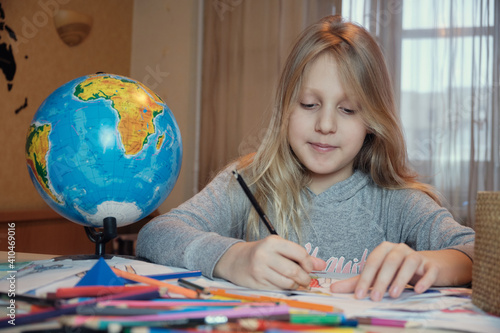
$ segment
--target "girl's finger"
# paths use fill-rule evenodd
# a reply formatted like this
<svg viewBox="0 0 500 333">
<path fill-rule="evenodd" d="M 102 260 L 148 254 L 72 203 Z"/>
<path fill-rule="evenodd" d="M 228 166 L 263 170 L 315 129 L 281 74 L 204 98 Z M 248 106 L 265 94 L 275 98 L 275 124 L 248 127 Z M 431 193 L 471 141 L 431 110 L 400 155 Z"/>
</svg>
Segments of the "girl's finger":
<svg viewBox="0 0 500 333">
<path fill-rule="evenodd" d="M 372 300 L 376 301 L 380 301 L 390 285 L 394 283 L 395 278 L 402 273 L 401 280 L 406 279 L 405 275 L 408 275 L 407 280 L 402 282 L 398 281 L 396 285 L 394 285 L 395 292 L 397 293 L 400 285 L 404 286 L 411 278 L 422 262 L 422 258 L 413 250 L 404 244 L 395 244 L 390 251 L 385 257 L 383 262 L 379 270 L 370 295 Z M 404 267 L 404 272 L 401 271 Z"/>
<path fill-rule="evenodd" d="M 391 285 L 389 292 L 391 297 L 395 298 L 399 297 L 406 286 L 418 272 L 419 268 L 422 264 L 422 257 L 418 253 L 414 252 L 408 255 L 407 255 Z"/>
<path fill-rule="evenodd" d="M 335 282 L 330 285 L 330 291 L 334 293 L 350 293 L 354 292 L 356 286 L 357 286 L 360 276 L 361 275 L 356 275 L 356 276 L 343 280 Z"/>
<path fill-rule="evenodd" d="M 418 281 L 415 285 L 414 287 L 414 291 L 418 293 L 422 293 L 424 292 L 432 286 L 437 279 L 438 277 L 439 272 L 439 268 L 435 265 L 430 263 L 427 263 L 424 268 L 425 272 L 425 274 Z"/>
<path fill-rule="evenodd" d="M 387 242 L 383 242 L 373 250 L 371 254 L 368 257 L 366 263 L 360 276 L 359 281 L 356 287 L 354 292 L 357 299 L 361 299 L 366 297 L 369 288 L 371 287 L 375 280 L 378 272 L 386 256 L 391 250 L 395 244 Z"/>
</svg>

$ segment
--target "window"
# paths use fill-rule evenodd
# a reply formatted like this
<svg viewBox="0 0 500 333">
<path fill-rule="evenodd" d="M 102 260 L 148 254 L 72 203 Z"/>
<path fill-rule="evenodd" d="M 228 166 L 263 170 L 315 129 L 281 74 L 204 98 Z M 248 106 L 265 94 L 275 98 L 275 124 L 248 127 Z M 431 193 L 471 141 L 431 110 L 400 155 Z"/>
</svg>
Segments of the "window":
<svg viewBox="0 0 500 333">
<path fill-rule="evenodd" d="M 498 75 L 494 59 L 498 59 L 498 42 L 495 38 L 495 1 L 481 0 L 411 0 L 373 1 L 354 0 L 342 2 L 342 15 L 364 26 L 377 37 L 385 53 L 397 60 L 388 62 L 394 78 L 396 95 L 400 103 L 400 114 L 407 142 L 409 159 L 416 170 L 423 176 L 422 180 L 433 185 L 445 196 L 449 208 L 457 219 L 469 224 L 474 211 L 471 203 L 479 190 L 500 190 L 499 169 L 499 154 Z"/>
</svg>

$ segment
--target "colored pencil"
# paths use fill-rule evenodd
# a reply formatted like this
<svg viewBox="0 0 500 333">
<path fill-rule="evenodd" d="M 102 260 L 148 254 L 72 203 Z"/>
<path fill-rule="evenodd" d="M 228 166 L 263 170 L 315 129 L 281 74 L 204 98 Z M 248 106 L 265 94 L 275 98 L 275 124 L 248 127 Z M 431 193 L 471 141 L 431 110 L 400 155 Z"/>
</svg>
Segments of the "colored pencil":
<svg viewBox="0 0 500 333">
<path fill-rule="evenodd" d="M 143 291 L 128 292 L 124 293 L 104 296 L 95 298 L 74 304 L 63 305 L 58 308 L 49 308 L 45 310 L 33 313 L 24 314 L 16 316 L 15 321 L 16 326 L 33 323 L 65 315 L 70 315 L 75 314 L 78 306 L 93 304 L 107 300 L 113 299 L 116 300 L 127 299 L 131 300 L 138 299 L 154 299 L 162 296 L 165 290 L 155 287 L 151 287 L 150 289 Z M 8 316 L 7 318 L 0 320 L 0 328 L 12 327 L 9 322 L 10 318 Z"/>
<path fill-rule="evenodd" d="M 126 300 L 116 301 L 107 301 L 98 303 L 98 306 L 112 306 L 130 308 L 142 308 L 165 309 L 183 307 L 196 307 L 203 306 L 218 307 L 239 306 L 243 305 L 248 306 L 275 306 L 276 302 L 244 302 L 239 300 L 233 301 L 229 301 L 194 299 L 181 299 L 177 300 L 167 299 L 156 301 L 130 301 Z"/>
<path fill-rule="evenodd" d="M 64 288 L 58 288 L 55 293 L 51 294 L 47 294 L 47 297 L 58 299 L 64 299 L 82 297 L 98 297 L 106 295 L 116 294 L 126 292 L 134 291 L 147 290 L 151 286 L 137 285 L 132 286 L 80 286 Z"/>
<path fill-rule="evenodd" d="M 195 270 L 197 271 L 191 271 L 177 272 L 161 274 L 150 275 L 146 275 L 147 277 L 152 278 L 158 280 L 177 279 L 191 277 L 200 277 L 202 274 L 200 270 Z"/>
<path fill-rule="evenodd" d="M 343 314 L 335 313 L 324 313 L 320 314 L 312 313 L 294 313 L 290 315 L 290 322 L 297 324 L 312 324 L 321 325 L 338 326 L 342 324 L 345 320 L 345 316 Z"/>
<path fill-rule="evenodd" d="M 357 320 L 359 324 L 365 325 L 378 326 L 394 327 L 407 328 L 416 328 L 421 326 L 421 324 L 416 322 L 411 322 L 404 320 L 389 319 L 369 317 L 356 317 L 355 319 Z"/>
<path fill-rule="evenodd" d="M 325 328 L 307 330 L 307 332 L 322 333 L 354 333 L 359 332 L 357 329 L 349 327 L 330 327 L 330 328 L 323 329 Z M 269 329 L 264 332 L 267 333 L 296 333 L 299 331 L 295 330 L 275 329 Z"/>
<path fill-rule="evenodd" d="M 166 308 L 162 309 L 154 308 L 134 308 L 112 307 L 106 307 L 90 305 L 86 305 L 82 306 L 78 306 L 76 309 L 76 314 L 80 315 L 89 316 L 130 316 L 149 315 L 156 314 L 170 310 Z"/>
<path fill-rule="evenodd" d="M 182 295 L 188 298 L 197 298 L 198 294 L 196 291 L 179 286 L 171 284 L 144 276 L 143 276 L 128 272 L 112 267 L 113 272 L 118 276 L 138 282 L 154 286 L 167 288 L 169 292 Z"/>
<path fill-rule="evenodd" d="M 318 311 L 325 312 L 335 312 L 339 313 L 343 311 L 338 308 L 333 306 L 316 303 L 305 302 L 291 299 L 274 297 L 260 295 L 258 296 L 243 295 L 239 294 L 229 293 L 223 289 L 215 288 L 207 288 L 211 295 L 216 295 L 234 299 L 239 299 L 248 301 L 263 302 L 271 302 L 282 303 L 290 306 L 291 307 L 299 308 Z"/>
<path fill-rule="evenodd" d="M 234 176 L 240 185 L 253 206 L 254 208 L 257 212 L 260 218 L 267 228 L 270 233 L 274 235 L 278 235 L 268 218 L 248 187 L 242 176 L 236 171 L 238 170 L 234 170 L 233 173 Z"/>
<path fill-rule="evenodd" d="M 210 293 L 204 287 L 187 280 L 183 279 L 184 278 L 179 278 L 178 280 L 178 284 L 186 288 L 194 290 L 198 293 L 206 294 Z"/>
<path fill-rule="evenodd" d="M 150 327 L 132 327 L 129 332 L 132 333 L 185 333 L 186 331 L 187 330 L 181 329 L 160 328 Z M 210 330 L 211 333 L 214 333 L 214 331 Z"/>
<path fill-rule="evenodd" d="M 17 294 L 14 296 L 16 301 L 20 301 L 28 303 L 32 305 L 40 306 L 45 307 L 49 306 L 50 307 L 55 307 L 59 305 L 60 305 L 60 301 L 55 299 L 43 298 L 30 295 Z M 9 300 L 10 298 L 7 293 L 3 292 L 0 292 L 0 298 L 3 298 Z"/>
<path fill-rule="evenodd" d="M 259 319 L 255 318 L 248 318 L 244 319 L 239 319 L 238 323 L 241 327 L 246 329 L 250 331 L 263 331 L 271 329 L 279 329 L 292 330 L 309 331 L 315 329 L 330 329 L 331 327 L 327 326 L 323 326 L 311 324 L 300 324 L 282 321 L 272 320 Z"/>
</svg>

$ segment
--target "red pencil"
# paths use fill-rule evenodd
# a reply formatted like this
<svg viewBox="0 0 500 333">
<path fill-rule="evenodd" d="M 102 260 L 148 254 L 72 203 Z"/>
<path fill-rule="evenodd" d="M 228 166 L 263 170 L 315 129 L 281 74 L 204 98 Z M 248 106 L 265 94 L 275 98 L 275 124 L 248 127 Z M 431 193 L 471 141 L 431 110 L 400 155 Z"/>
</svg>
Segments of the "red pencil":
<svg viewBox="0 0 500 333">
<path fill-rule="evenodd" d="M 127 292 L 146 290 L 152 287 L 141 285 L 135 285 L 131 286 L 81 286 L 66 288 L 58 288 L 55 293 L 47 295 L 51 298 L 55 297 L 57 299 L 64 299 L 80 297 L 98 297 L 102 296 Z"/>
</svg>

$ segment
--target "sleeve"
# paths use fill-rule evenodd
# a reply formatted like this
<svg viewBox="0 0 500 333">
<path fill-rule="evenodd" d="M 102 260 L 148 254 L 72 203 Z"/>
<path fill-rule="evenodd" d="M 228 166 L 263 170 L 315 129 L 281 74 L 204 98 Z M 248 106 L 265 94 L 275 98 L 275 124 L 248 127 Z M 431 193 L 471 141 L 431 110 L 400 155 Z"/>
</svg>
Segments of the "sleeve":
<svg viewBox="0 0 500 333">
<path fill-rule="evenodd" d="M 201 191 L 192 198 L 170 212 L 157 217 L 144 226 L 139 233 L 137 243 L 136 252 L 138 256 L 159 264 L 178 267 L 182 267 L 192 270 L 201 270 L 202 274 L 213 279 L 213 271 L 217 262 L 230 246 L 244 239 L 246 221 L 248 210 L 241 192 L 232 180 L 230 169 L 228 168 L 221 173 Z"/>
<path fill-rule="evenodd" d="M 472 228 L 464 226 L 455 221 L 449 211 L 442 207 L 426 194 L 416 190 L 396 190 L 393 194 L 393 199 L 390 205 L 390 210 L 391 220 L 395 220 L 399 222 L 398 228 L 387 228 L 388 240 L 394 242 L 403 242 L 412 248 L 418 251 L 448 249 L 454 249 L 463 252 L 473 261 L 475 232 Z"/>
</svg>

